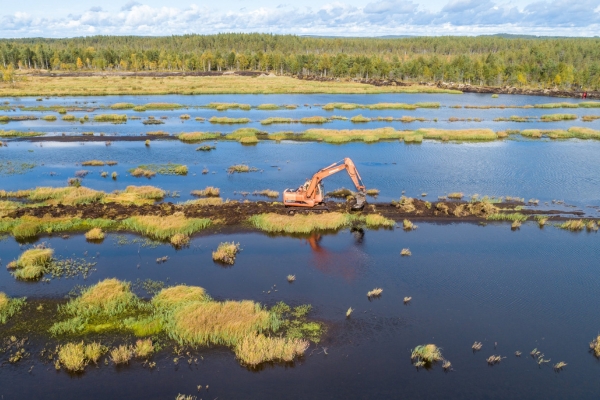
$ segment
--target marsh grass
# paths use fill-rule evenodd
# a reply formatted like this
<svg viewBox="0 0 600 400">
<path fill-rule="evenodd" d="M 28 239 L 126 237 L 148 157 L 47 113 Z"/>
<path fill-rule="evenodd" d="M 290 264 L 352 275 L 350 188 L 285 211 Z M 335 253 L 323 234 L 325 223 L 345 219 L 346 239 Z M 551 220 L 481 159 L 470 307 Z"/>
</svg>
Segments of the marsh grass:
<svg viewBox="0 0 600 400">
<path fill-rule="evenodd" d="M 486 218 L 487 220 L 496 221 L 504 221 L 523 222 L 527 220 L 529 218 L 525 215 L 520 213 L 491 213 L 493 214 L 489 214 Z"/>
<path fill-rule="evenodd" d="M 189 120 L 191 118 L 189 114 L 183 114 L 178 117 L 182 120 Z"/>
<path fill-rule="evenodd" d="M 600 115 L 585 115 L 581 117 L 581 120 L 584 122 L 592 122 L 598 119 L 600 119 Z"/>
<path fill-rule="evenodd" d="M 171 215 L 162 217 L 156 216 L 134 216 L 126 219 L 121 222 L 123 227 L 132 231 L 161 240 L 166 240 L 178 233 L 189 236 L 208 227 L 211 223 L 210 219 L 191 218 L 187 218 L 180 212 Z"/>
<path fill-rule="evenodd" d="M 152 303 L 158 310 L 166 310 L 175 308 L 188 303 L 206 301 L 210 300 L 210 298 L 203 288 L 194 286 L 179 285 L 163 289 L 156 295 L 152 298 Z"/>
<path fill-rule="evenodd" d="M 404 142 L 407 143 L 422 143 L 424 136 L 420 134 L 408 134 L 403 137 Z"/>
<path fill-rule="evenodd" d="M 371 188 L 373 189 L 368 189 L 366 190 L 366 194 L 369 196 L 375 197 L 379 195 L 380 191 L 377 189 L 375 189 Z"/>
<path fill-rule="evenodd" d="M 577 119 L 577 115 L 573 114 L 545 114 L 540 117 L 541 122 L 550 122 L 566 120 L 573 120 Z"/>
<path fill-rule="evenodd" d="M 395 226 L 395 221 L 391 219 L 386 218 L 378 214 L 369 214 L 364 217 L 364 221 L 367 227 L 371 228 L 375 228 L 382 227 L 391 228 Z"/>
<path fill-rule="evenodd" d="M 28 131 L 8 130 L 8 131 L 4 130 L 0 130 L 0 137 L 4 138 L 25 137 L 43 136 L 45 133 L 40 132 Z"/>
<path fill-rule="evenodd" d="M 350 307 L 346 312 L 346 318 L 349 318 L 354 310 Z"/>
<path fill-rule="evenodd" d="M 348 189 L 344 188 L 339 188 L 327 193 L 326 194 L 327 197 L 340 198 L 345 199 L 349 197 L 347 196 L 353 196 L 354 192 Z"/>
<path fill-rule="evenodd" d="M 194 196 L 203 197 L 219 197 L 220 193 L 220 189 L 211 186 L 207 186 L 205 189 L 201 190 L 194 190 L 190 193 Z"/>
<path fill-rule="evenodd" d="M 146 135 L 149 136 L 169 136 L 171 135 L 167 132 L 160 130 L 158 131 L 152 131 L 146 132 Z"/>
<path fill-rule="evenodd" d="M 194 132 L 190 132 L 186 133 L 182 133 L 177 136 L 180 141 L 187 142 L 198 142 L 206 140 L 214 140 L 220 138 L 221 135 L 218 133 L 195 132 Z"/>
<path fill-rule="evenodd" d="M 363 123 L 370 122 L 372 118 L 368 118 L 361 115 L 358 115 L 351 118 L 350 119 L 351 122 L 356 123 Z"/>
<path fill-rule="evenodd" d="M 297 214 L 292 216 L 270 213 L 254 215 L 249 218 L 249 222 L 258 229 L 268 232 L 299 233 L 309 233 L 321 230 L 337 230 L 350 224 L 354 218 L 351 215 L 337 212 L 332 212 L 319 215 L 303 215 Z"/>
<path fill-rule="evenodd" d="M 259 141 L 257 137 L 255 136 L 253 137 L 243 137 L 239 139 L 239 142 L 246 145 L 257 144 Z"/>
<path fill-rule="evenodd" d="M 398 131 L 390 127 L 384 128 L 358 130 L 341 130 L 319 129 L 307 129 L 301 137 L 302 140 L 319 141 L 323 141 L 327 143 L 337 144 L 346 143 L 353 141 L 365 141 L 365 138 L 375 138 L 378 140 L 388 140 L 399 139 L 408 135 L 407 132 L 402 131 Z"/>
<path fill-rule="evenodd" d="M 586 221 L 582 220 L 568 220 L 563 223 L 558 225 L 559 228 L 572 231 L 580 231 L 585 229 L 587 224 L 586 225 Z"/>
<path fill-rule="evenodd" d="M 9 298 L 4 292 L 0 292 L 0 324 L 4 324 L 12 317 L 18 313 L 22 309 L 26 302 L 26 298 Z"/>
<path fill-rule="evenodd" d="M 139 165 L 137 168 L 154 172 L 161 175 L 187 175 L 188 169 L 186 165 L 170 163 L 165 164 L 149 164 Z M 136 169 L 129 170 L 130 173 Z"/>
<path fill-rule="evenodd" d="M 99 122 L 123 123 L 127 122 L 127 115 L 123 114 L 102 114 L 94 116 L 94 121 Z"/>
<path fill-rule="evenodd" d="M 412 230 L 417 229 L 417 226 L 410 221 L 411 220 L 405 219 L 403 221 L 403 229 L 408 231 Z"/>
<path fill-rule="evenodd" d="M 411 251 L 407 248 L 403 248 L 405 249 L 402 249 L 400 254 L 402 255 L 400 256 L 410 256 L 412 255 Z"/>
<path fill-rule="evenodd" d="M 560 108 L 577 108 L 580 106 L 576 103 L 560 102 L 556 103 L 548 103 L 536 104 L 532 106 L 535 108 L 549 109 Z"/>
<path fill-rule="evenodd" d="M 261 110 L 278 110 L 280 107 L 274 104 L 261 104 L 257 106 L 256 109 Z"/>
<path fill-rule="evenodd" d="M 495 140 L 497 137 L 494 131 L 490 129 L 474 129 L 454 130 L 436 129 L 430 128 L 428 129 L 418 129 L 415 134 L 421 135 L 426 139 L 434 139 L 446 141 L 448 140 L 463 141 L 480 141 Z"/>
<path fill-rule="evenodd" d="M 85 237 L 87 240 L 94 241 L 100 241 L 104 239 L 104 232 L 99 228 L 94 228 L 87 232 L 86 231 Z"/>
<path fill-rule="evenodd" d="M 57 120 L 57 117 L 54 115 L 46 115 L 41 118 L 42 120 L 52 122 Z"/>
<path fill-rule="evenodd" d="M 292 338 L 267 337 L 262 334 L 256 335 L 248 335 L 241 339 L 235 348 L 236 356 L 246 365 L 255 366 L 265 362 L 274 361 L 280 361 L 291 362 L 297 357 L 303 355 L 305 351 L 309 348 L 310 344 L 307 340 Z"/>
<path fill-rule="evenodd" d="M 212 252 L 212 257 L 214 261 L 223 262 L 221 263 L 229 264 L 233 265 L 235 261 L 236 256 L 240 249 L 240 245 L 233 242 L 224 242 L 219 244 L 218 248 Z"/>
<path fill-rule="evenodd" d="M 411 359 L 413 362 L 418 361 L 422 361 L 431 364 L 439 361 L 444 360 L 440 349 L 434 344 L 418 345 L 412 350 L 411 355 Z"/>
<path fill-rule="evenodd" d="M 76 120 L 76 117 L 73 115 L 67 114 L 63 116 L 62 119 L 64 121 L 72 122 Z"/>
<path fill-rule="evenodd" d="M 367 108 L 372 110 L 395 109 L 410 110 L 414 110 L 418 108 L 417 105 L 413 105 L 404 103 L 375 103 L 377 104 L 373 104 L 365 106 L 361 106 L 362 109 L 362 107 Z M 424 104 L 426 103 L 421 103 Z"/>
<path fill-rule="evenodd" d="M 378 297 L 382 295 L 383 289 L 379 288 L 376 288 L 372 290 L 367 292 L 367 297 L 369 298 Z"/>
<path fill-rule="evenodd" d="M 300 119 L 300 123 L 305 124 L 321 124 L 326 123 L 330 121 L 328 118 L 320 116 L 315 116 L 311 117 L 304 117 Z"/>
<path fill-rule="evenodd" d="M 82 291 L 80 296 L 71 300 L 59 309 L 61 313 L 77 317 L 90 317 L 94 316 L 103 317 L 109 317 L 121 314 L 129 310 L 138 306 L 140 300 L 131 291 L 131 285 L 127 282 L 120 281 L 114 278 L 108 278 Z"/>
<path fill-rule="evenodd" d="M 156 102 L 152 103 L 147 103 L 142 107 L 146 110 L 171 110 L 176 109 L 183 108 L 183 105 L 176 103 L 171 103 Z"/>
<path fill-rule="evenodd" d="M 137 177 L 143 177 L 150 178 L 156 175 L 156 172 L 147 169 L 139 168 L 139 167 L 133 169 L 129 171 L 132 176 Z"/>
<path fill-rule="evenodd" d="M 219 117 L 211 117 L 209 120 L 210 123 L 217 124 L 245 124 L 250 122 L 250 118 L 239 118 Z"/>
<path fill-rule="evenodd" d="M 120 110 L 133 109 L 136 107 L 135 104 L 131 103 L 127 103 L 123 102 L 119 103 L 111 104 L 110 109 L 116 110 Z"/>
<path fill-rule="evenodd" d="M 580 127 L 570 127 L 567 132 L 572 137 L 583 139 L 600 139 L 600 130 L 596 130 L 588 128 Z"/>
<path fill-rule="evenodd" d="M 83 166 L 104 166 L 105 164 L 105 162 L 100 160 L 88 160 L 90 161 L 85 161 L 80 164 Z"/>
<path fill-rule="evenodd" d="M 174 235 L 173 235 L 170 240 L 171 244 L 177 248 L 180 248 L 188 245 L 190 240 L 189 237 L 183 234 L 178 233 Z"/>
<path fill-rule="evenodd" d="M 294 282 L 296 280 L 296 276 L 294 275 L 288 275 L 287 277 L 287 281 L 290 283 Z"/>
<path fill-rule="evenodd" d="M 278 198 L 280 194 L 278 191 L 271 190 L 269 189 L 264 189 L 266 190 L 257 191 L 253 192 L 253 195 L 269 197 L 270 198 Z"/>
<path fill-rule="evenodd" d="M 278 124 L 285 123 L 291 123 L 295 121 L 291 118 L 279 117 L 272 117 L 261 120 L 261 124 L 264 125 Z"/>
<path fill-rule="evenodd" d="M 600 102 L 596 101 L 585 101 L 587 102 L 582 102 L 578 103 L 579 107 L 586 108 L 600 108 Z"/>
<path fill-rule="evenodd" d="M 209 197 L 211 198 L 203 198 L 195 200 L 190 201 L 192 202 L 185 203 L 188 204 L 200 206 L 215 206 L 223 204 L 223 199 L 221 198 Z"/>
<path fill-rule="evenodd" d="M 589 345 L 590 346 L 590 350 L 593 352 L 596 357 L 600 358 L 600 335 L 599 335 L 591 341 Z"/>
<path fill-rule="evenodd" d="M 239 109 L 247 111 L 251 109 L 251 106 L 248 104 L 232 103 L 228 103 L 210 102 L 207 107 L 210 108 L 215 109 L 218 111 L 225 111 L 231 109 Z"/>
<path fill-rule="evenodd" d="M 241 164 L 237 164 L 239 165 L 234 165 L 230 166 L 227 170 L 228 174 L 237 173 L 244 173 L 256 171 L 256 168 L 252 168 L 247 165 Z"/>
<path fill-rule="evenodd" d="M 463 198 L 464 196 L 465 195 L 461 192 L 452 192 L 447 195 L 448 198 L 453 199 L 459 200 Z"/>
<path fill-rule="evenodd" d="M 68 343 L 59 347 L 58 354 L 58 359 L 63 366 L 68 370 L 74 372 L 82 371 L 86 368 L 87 362 L 85 356 L 85 349 L 83 341 L 79 343 Z"/>
</svg>

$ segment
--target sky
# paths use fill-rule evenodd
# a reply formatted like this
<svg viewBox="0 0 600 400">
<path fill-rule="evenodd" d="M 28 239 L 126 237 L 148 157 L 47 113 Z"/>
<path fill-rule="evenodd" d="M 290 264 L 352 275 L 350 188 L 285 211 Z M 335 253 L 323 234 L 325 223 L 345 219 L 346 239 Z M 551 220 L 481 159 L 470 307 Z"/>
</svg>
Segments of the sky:
<svg viewBox="0 0 600 400">
<path fill-rule="evenodd" d="M 80 0 L 73 2 L 50 0 L 34 0 L 12 1 L 3 0 L 0 9 L 0 38 L 42 37 L 71 37 L 97 35 L 151 35 L 210 34 L 226 32 L 259 32 L 306 35 L 345 36 L 428 35 L 472 35 L 504 33 L 549 36 L 600 36 L 600 0 L 338 0 L 304 0 L 300 2 L 287 2 L 283 0 L 256 0 L 252 1 L 232 0 L 209 1 L 181 0 Z"/>
</svg>

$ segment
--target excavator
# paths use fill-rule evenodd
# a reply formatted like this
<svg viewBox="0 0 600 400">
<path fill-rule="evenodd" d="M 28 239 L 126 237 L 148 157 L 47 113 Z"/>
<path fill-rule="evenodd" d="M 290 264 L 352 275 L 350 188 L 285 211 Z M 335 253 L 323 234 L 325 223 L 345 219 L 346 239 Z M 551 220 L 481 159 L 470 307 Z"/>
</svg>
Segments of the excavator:
<svg viewBox="0 0 600 400">
<path fill-rule="evenodd" d="M 283 201 L 285 206 L 306 207 L 311 208 L 323 204 L 323 199 L 325 195 L 322 183 L 323 179 L 343 170 L 347 171 L 357 190 L 356 197 L 356 204 L 352 206 L 352 210 L 362 210 L 366 202 L 366 189 L 358 172 L 354 164 L 350 158 L 345 158 L 328 166 L 315 173 L 311 179 L 307 181 L 297 189 L 286 189 L 283 193 Z"/>
</svg>

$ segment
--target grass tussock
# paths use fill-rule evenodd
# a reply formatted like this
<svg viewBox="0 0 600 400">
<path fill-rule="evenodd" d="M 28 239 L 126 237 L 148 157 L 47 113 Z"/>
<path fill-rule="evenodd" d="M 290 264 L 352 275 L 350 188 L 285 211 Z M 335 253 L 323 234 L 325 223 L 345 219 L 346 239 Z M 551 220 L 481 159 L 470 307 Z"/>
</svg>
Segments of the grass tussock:
<svg viewBox="0 0 600 400">
<path fill-rule="evenodd" d="M 131 170 L 130 169 L 130 174 L 135 177 L 143 177 L 150 178 L 155 176 L 156 172 L 147 169 L 141 168 L 138 167 Z"/>
<path fill-rule="evenodd" d="M 102 281 L 84 290 L 80 296 L 71 300 L 61 308 L 61 311 L 67 314 L 78 317 L 103 316 L 110 316 L 120 314 L 134 306 L 138 301 L 137 297 L 131 291 L 130 283 L 111 278 Z"/>
<path fill-rule="evenodd" d="M 45 121 L 53 122 L 57 120 L 57 117 L 54 115 L 45 115 L 47 116 L 43 116 L 41 119 Z"/>
<path fill-rule="evenodd" d="M 585 115 L 581 117 L 581 120 L 584 122 L 592 122 L 598 119 L 600 119 L 600 115 Z"/>
<path fill-rule="evenodd" d="M 573 120 L 577 119 L 577 115 L 573 114 L 545 114 L 540 117 L 541 122 L 550 122 L 566 120 Z"/>
<path fill-rule="evenodd" d="M 276 361 L 292 362 L 296 357 L 303 355 L 305 351 L 309 348 L 310 344 L 307 340 L 292 338 L 267 337 L 262 334 L 256 335 L 248 335 L 241 339 L 235 348 L 235 353 L 238 358 L 244 365 L 255 366 L 265 362 Z"/>
<path fill-rule="evenodd" d="M 171 135 L 167 132 L 160 130 L 158 131 L 152 131 L 146 132 L 146 135 L 149 136 L 167 136 Z"/>
<path fill-rule="evenodd" d="M 152 303 L 158 310 L 166 310 L 175 308 L 184 304 L 209 300 L 209 297 L 203 288 L 199 287 L 183 285 L 179 285 L 163 289 L 152 299 Z"/>
<path fill-rule="evenodd" d="M 528 217 L 526 215 L 516 212 L 514 213 L 495 213 L 489 214 L 486 218 L 487 220 L 496 221 L 509 221 L 516 222 L 514 221 L 522 222 L 526 221 Z"/>
<path fill-rule="evenodd" d="M 190 193 L 194 196 L 203 197 L 219 197 L 220 193 L 220 189 L 210 186 L 209 186 L 202 190 L 194 190 Z"/>
<path fill-rule="evenodd" d="M 536 104 L 532 107 L 537 108 L 546 109 L 565 108 L 577 108 L 580 106 L 576 103 L 561 102 L 557 102 L 555 103 L 548 103 Z"/>
<path fill-rule="evenodd" d="M 25 137 L 43 136 L 46 133 L 39 132 L 29 131 L 5 130 L 0 130 L 0 137 L 4 138 Z"/>
<path fill-rule="evenodd" d="M 143 106 L 146 110 L 171 110 L 176 109 L 183 108 L 183 105 L 176 103 L 175 103 L 153 102 L 155 103 L 148 103 Z"/>
<path fill-rule="evenodd" d="M 600 130 L 596 130 L 588 128 L 580 127 L 570 127 L 567 132 L 573 137 L 583 139 L 600 139 Z"/>
<path fill-rule="evenodd" d="M 219 117 L 211 117 L 209 120 L 210 123 L 217 124 L 242 124 L 249 123 L 251 119 L 247 118 L 241 118 Z"/>
<path fill-rule="evenodd" d="M 212 102 L 206 107 L 214 109 L 218 111 L 225 111 L 231 109 L 237 109 L 246 110 L 246 111 L 251 109 L 251 106 L 248 104 L 232 103 L 228 103 Z"/>
<path fill-rule="evenodd" d="M 371 105 L 365 106 L 368 108 L 372 110 L 394 109 L 410 110 L 414 110 L 418 108 L 416 105 L 414 105 L 403 103 L 377 103 Z"/>
<path fill-rule="evenodd" d="M 347 143 L 353 141 L 365 141 L 365 138 L 377 138 L 377 140 L 388 140 L 399 139 L 406 136 L 408 134 L 402 131 L 398 131 L 390 127 L 386 128 L 346 130 L 318 129 L 307 129 L 302 136 L 304 140 L 319 141 L 335 144 Z"/>
<path fill-rule="evenodd" d="M 586 108 L 600 108 L 600 102 L 596 101 L 588 101 L 584 102 L 578 103 L 579 107 Z"/>
<path fill-rule="evenodd" d="M 196 132 L 188 132 L 186 133 L 182 133 L 177 136 L 180 141 L 193 143 L 195 142 L 199 142 L 207 140 L 214 140 L 219 138 L 220 134 L 216 133 Z"/>
<path fill-rule="evenodd" d="M 271 198 L 278 198 L 280 194 L 278 191 L 271 190 L 269 189 L 264 189 L 266 190 L 256 191 L 252 194 L 259 196 L 263 196 Z"/>
<path fill-rule="evenodd" d="M 586 221 L 582 220 L 568 220 L 563 223 L 558 225 L 559 228 L 572 231 L 580 231 L 585 229 L 587 224 L 586 225 Z"/>
<path fill-rule="evenodd" d="M 465 195 L 461 192 L 452 192 L 447 195 L 447 197 L 451 199 L 455 199 L 459 200 L 463 198 L 464 196 Z"/>
<path fill-rule="evenodd" d="M 229 167 L 228 168 L 227 172 L 229 173 L 227 174 L 238 173 L 243 173 L 250 172 L 251 170 L 251 168 L 247 165 L 241 164 L 237 164 L 239 165 L 233 165 Z"/>
<path fill-rule="evenodd" d="M 129 362 L 133 356 L 133 351 L 129 346 L 125 345 L 121 345 L 110 350 L 110 358 L 113 363 L 117 365 L 124 364 Z"/>
<path fill-rule="evenodd" d="M 411 251 L 407 248 L 403 248 L 405 249 L 402 249 L 400 254 L 402 255 L 400 256 L 410 256 L 412 255 Z"/>
<path fill-rule="evenodd" d="M 88 240 L 94 241 L 98 241 L 103 240 L 105 236 L 103 231 L 99 228 L 94 228 L 85 233 L 85 238 Z"/>
<path fill-rule="evenodd" d="M 153 344 L 152 339 L 139 339 L 133 348 L 133 352 L 136 357 L 145 358 L 149 357 L 153 353 L 155 349 Z"/>
<path fill-rule="evenodd" d="M 99 122 L 123 123 L 127 122 L 127 115 L 123 114 L 102 114 L 94 116 L 94 121 Z"/>
<path fill-rule="evenodd" d="M 368 189 L 366 190 L 366 194 L 369 196 L 375 197 L 379 195 L 380 191 L 380 190 L 371 188 L 373 189 Z"/>
<path fill-rule="evenodd" d="M 16 298 L 12 299 L 7 296 L 4 292 L 0 292 L 0 324 L 5 324 L 8 320 L 19 312 L 25 304 L 26 300 L 25 298 Z"/>
<path fill-rule="evenodd" d="M 68 370 L 74 372 L 83 371 L 87 364 L 85 356 L 84 344 L 81 342 L 79 343 L 68 343 L 59 347 L 58 354 L 58 359 L 62 366 L 64 366 Z"/>
<path fill-rule="evenodd" d="M 212 252 L 212 256 L 213 260 L 227 264 L 234 264 L 235 260 L 237 254 L 240 249 L 240 245 L 233 242 L 224 242 L 219 244 L 218 248 Z"/>
<path fill-rule="evenodd" d="M 365 225 L 366 223 L 367 227 L 372 228 L 385 227 L 390 228 L 395 226 L 395 221 L 391 219 L 386 218 L 378 214 L 369 214 L 364 217 Z"/>
<path fill-rule="evenodd" d="M 258 138 L 254 136 L 255 137 L 244 137 L 239 139 L 239 141 L 241 144 L 245 144 L 247 145 L 251 144 L 255 144 L 259 142 Z"/>
<path fill-rule="evenodd" d="M 167 216 L 134 216 L 126 219 L 121 222 L 122 226 L 132 231 L 161 240 L 166 240 L 178 233 L 189 236 L 208 227 L 211 223 L 210 219 L 187 218 L 180 212 Z"/>
<path fill-rule="evenodd" d="M 412 350 L 411 355 L 411 360 L 414 362 L 422 361 L 428 363 L 434 363 L 440 361 L 444 359 L 441 352 L 441 349 L 434 344 L 418 345 Z"/>
<path fill-rule="evenodd" d="M 363 123 L 370 122 L 371 120 L 371 118 L 365 117 L 361 115 L 358 115 L 351 118 L 350 119 L 351 122 L 356 123 Z"/>
<path fill-rule="evenodd" d="M 218 198 L 212 197 L 208 198 L 203 198 L 195 200 L 187 203 L 190 204 L 200 206 L 217 206 L 223 204 L 223 199 L 219 197 Z"/>
<path fill-rule="evenodd" d="M 261 104 L 257 106 L 256 109 L 261 110 L 278 110 L 280 107 L 275 104 Z"/>
<path fill-rule="evenodd" d="M 81 163 L 82 166 L 104 166 L 105 164 L 105 162 L 100 160 L 89 160 Z"/>
<path fill-rule="evenodd" d="M 15 278 L 22 280 L 36 280 L 42 277 L 50 263 L 54 254 L 54 250 L 50 248 L 40 247 L 27 250 L 21 254 L 14 264 L 14 270 L 12 273 Z"/>
<path fill-rule="evenodd" d="M 372 298 L 381 296 L 383 289 L 379 288 L 376 288 L 372 290 L 367 292 L 367 296 L 368 298 Z"/>
<path fill-rule="evenodd" d="M 590 349 L 594 354 L 596 357 L 600 358 L 600 335 L 599 335 L 590 342 Z"/>
</svg>

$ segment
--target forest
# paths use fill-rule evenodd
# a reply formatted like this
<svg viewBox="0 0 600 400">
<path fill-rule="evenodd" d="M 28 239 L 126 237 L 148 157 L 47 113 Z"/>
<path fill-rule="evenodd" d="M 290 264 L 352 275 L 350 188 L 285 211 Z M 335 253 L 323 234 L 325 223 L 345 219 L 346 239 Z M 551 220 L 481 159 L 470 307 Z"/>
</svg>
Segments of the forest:
<svg viewBox="0 0 600 400">
<path fill-rule="evenodd" d="M 392 79 L 400 81 L 419 82 L 441 81 L 496 86 L 520 86 L 596 90 L 600 88 L 600 38 L 510 38 L 499 36 L 457 37 L 371 38 L 331 38 L 288 35 L 226 33 L 213 35 L 189 35 L 162 37 L 116 36 L 97 36 L 63 39 L 30 38 L 18 39 L 0 39 L 0 72 L 6 81 L 20 71 L 188 71 L 232 71 L 249 70 L 282 75 L 310 75 L 323 77 Z"/>
</svg>

